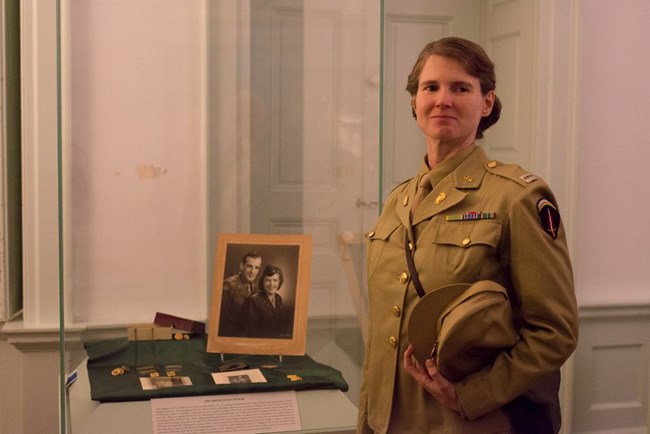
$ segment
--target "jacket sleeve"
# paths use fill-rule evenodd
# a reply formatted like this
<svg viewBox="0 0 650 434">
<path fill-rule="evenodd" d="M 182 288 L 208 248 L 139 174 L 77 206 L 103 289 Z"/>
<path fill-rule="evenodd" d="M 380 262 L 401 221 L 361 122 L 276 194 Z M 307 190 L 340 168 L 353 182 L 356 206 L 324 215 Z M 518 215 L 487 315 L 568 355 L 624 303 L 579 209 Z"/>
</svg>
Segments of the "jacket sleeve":
<svg viewBox="0 0 650 434">
<path fill-rule="evenodd" d="M 561 367 L 575 349 L 578 331 L 577 305 L 574 293 L 573 278 L 564 229 L 559 221 L 556 230 L 543 227 L 550 224 L 541 219 L 538 207 L 541 201 L 546 200 L 555 206 L 556 201 L 547 185 L 541 179 L 534 187 L 521 189 L 519 196 L 514 201 L 504 224 L 504 234 L 500 249 L 500 261 L 511 282 L 510 295 L 519 335 L 518 342 L 511 349 L 500 354 L 492 365 L 455 383 L 463 415 L 470 419 L 474 419 L 506 404 L 536 385 L 542 379 Z"/>
</svg>

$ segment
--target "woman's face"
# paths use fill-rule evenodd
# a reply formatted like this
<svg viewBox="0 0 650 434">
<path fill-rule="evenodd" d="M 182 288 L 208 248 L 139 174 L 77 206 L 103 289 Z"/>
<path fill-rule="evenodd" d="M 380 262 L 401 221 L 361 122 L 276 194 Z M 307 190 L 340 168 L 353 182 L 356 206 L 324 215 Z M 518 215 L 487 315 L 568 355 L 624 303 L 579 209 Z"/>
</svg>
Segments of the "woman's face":
<svg viewBox="0 0 650 434">
<path fill-rule="evenodd" d="M 264 290 L 267 295 L 272 295 L 276 293 L 280 286 L 280 275 L 276 273 L 270 276 L 264 276 L 263 283 Z"/>
<path fill-rule="evenodd" d="M 433 54 L 426 62 L 420 75 L 417 93 L 413 99 L 413 103 L 418 125 L 427 137 L 427 141 L 450 143 L 461 147 L 474 141 L 477 129 L 481 118 L 490 114 L 495 98 L 493 91 L 489 91 L 486 95 L 482 94 L 479 80 L 467 73 L 462 65 L 453 59 Z"/>
</svg>

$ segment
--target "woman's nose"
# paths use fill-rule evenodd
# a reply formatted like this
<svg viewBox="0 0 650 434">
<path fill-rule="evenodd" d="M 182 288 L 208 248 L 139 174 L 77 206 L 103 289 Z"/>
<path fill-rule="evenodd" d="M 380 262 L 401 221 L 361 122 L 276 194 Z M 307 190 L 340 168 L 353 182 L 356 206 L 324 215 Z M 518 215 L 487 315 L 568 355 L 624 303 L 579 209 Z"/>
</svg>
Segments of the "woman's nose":
<svg viewBox="0 0 650 434">
<path fill-rule="evenodd" d="M 437 97 L 435 105 L 437 107 L 443 108 L 452 106 L 451 105 L 451 100 L 452 95 L 450 91 L 443 89 L 442 89 L 437 93 Z"/>
</svg>

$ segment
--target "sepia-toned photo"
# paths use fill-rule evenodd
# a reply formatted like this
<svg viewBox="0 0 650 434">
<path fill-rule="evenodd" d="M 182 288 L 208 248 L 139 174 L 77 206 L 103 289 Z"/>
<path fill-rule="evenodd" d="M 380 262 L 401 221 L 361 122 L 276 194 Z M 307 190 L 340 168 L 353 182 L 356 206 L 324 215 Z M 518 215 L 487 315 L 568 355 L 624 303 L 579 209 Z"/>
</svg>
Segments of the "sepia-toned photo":
<svg viewBox="0 0 650 434">
<path fill-rule="evenodd" d="M 234 384 L 241 384 L 252 383 L 252 381 L 248 375 L 232 375 L 228 377 L 229 381 L 229 383 Z"/>
<path fill-rule="evenodd" d="M 267 380 L 262 373 L 260 369 L 246 369 L 248 370 L 243 370 L 228 372 L 222 372 L 212 373 L 212 377 L 215 383 L 224 385 L 229 384 L 267 383 Z"/>
<path fill-rule="evenodd" d="M 192 384 L 190 377 L 184 376 L 174 376 L 172 377 L 144 377 L 140 378 L 141 385 L 143 390 L 148 390 L 163 389 L 172 387 L 187 386 L 191 386 Z"/>
<path fill-rule="evenodd" d="M 216 254 L 207 352 L 217 352 L 241 354 L 272 354 L 303 355 L 305 350 L 307 307 L 310 281 L 311 237 L 302 235 L 221 234 L 218 241 Z"/>
</svg>

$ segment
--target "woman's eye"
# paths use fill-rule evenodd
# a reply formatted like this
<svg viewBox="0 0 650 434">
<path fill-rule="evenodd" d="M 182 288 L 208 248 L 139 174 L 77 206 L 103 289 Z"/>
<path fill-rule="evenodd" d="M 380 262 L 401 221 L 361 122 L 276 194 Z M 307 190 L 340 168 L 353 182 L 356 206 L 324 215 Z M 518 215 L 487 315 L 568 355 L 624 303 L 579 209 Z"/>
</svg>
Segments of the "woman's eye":
<svg viewBox="0 0 650 434">
<path fill-rule="evenodd" d="M 424 88 L 425 91 L 434 92 L 438 90 L 438 86 L 436 85 L 426 85 Z"/>
</svg>

